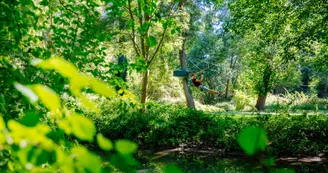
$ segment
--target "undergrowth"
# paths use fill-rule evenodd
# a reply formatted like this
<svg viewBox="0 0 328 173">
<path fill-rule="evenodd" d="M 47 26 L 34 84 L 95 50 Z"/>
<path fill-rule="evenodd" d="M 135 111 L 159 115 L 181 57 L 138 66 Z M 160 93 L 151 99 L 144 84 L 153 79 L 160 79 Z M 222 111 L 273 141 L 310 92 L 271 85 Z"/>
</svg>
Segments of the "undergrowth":
<svg viewBox="0 0 328 173">
<path fill-rule="evenodd" d="M 270 142 L 267 153 L 277 155 L 282 155 L 286 154 L 293 155 L 312 155 L 328 152 L 328 139 L 326 136 L 328 132 L 327 122 L 328 116 L 326 115 L 311 116 L 307 115 L 262 115 L 256 116 L 244 115 L 223 115 L 219 113 L 209 113 L 178 107 L 167 105 L 160 105 L 153 103 L 148 103 L 148 112 L 142 113 L 135 111 L 131 111 L 117 115 L 106 115 L 93 117 L 97 127 L 97 131 L 111 139 L 128 139 L 137 142 L 141 148 L 149 149 L 164 148 L 170 148 L 185 144 L 191 147 L 213 148 L 222 149 L 227 152 L 242 152 L 236 140 L 236 139 L 241 130 L 251 125 L 261 127 L 267 131 Z"/>
</svg>

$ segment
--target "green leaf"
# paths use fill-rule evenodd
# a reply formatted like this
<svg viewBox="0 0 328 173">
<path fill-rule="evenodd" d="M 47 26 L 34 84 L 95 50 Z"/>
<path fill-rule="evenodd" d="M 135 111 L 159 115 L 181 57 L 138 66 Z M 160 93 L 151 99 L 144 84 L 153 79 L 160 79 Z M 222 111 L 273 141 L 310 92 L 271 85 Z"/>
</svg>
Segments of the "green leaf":
<svg viewBox="0 0 328 173">
<path fill-rule="evenodd" d="M 0 94 L 0 102 L 4 104 L 6 104 L 6 100 L 3 95 L 4 94 Z"/>
<path fill-rule="evenodd" d="M 31 103 L 36 103 L 34 102 L 38 101 L 38 96 L 29 88 L 25 86 L 18 83 L 14 83 L 15 88 L 20 92 L 26 97 L 29 98 L 29 99 Z"/>
<path fill-rule="evenodd" d="M 69 81 L 70 85 L 69 87 L 72 93 L 73 94 L 78 97 L 81 93 L 81 89 L 85 87 L 89 86 L 89 84 L 90 78 L 84 75 L 79 75 L 77 76 L 73 77 L 75 78 L 70 78 Z"/>
<path fill-rule="evenodd" d="M 86 97 L 82 95 L 78 95 L 77 97 L 78 97 L 83 106 L 84 106 L 88 109 L 97 113 L 101 112 L 100 111 L 100 109 Z"/>
<path fill-rule="evenodd" d="M 40 117 L 41 118 L 39 114 L 39 113 L 33 111 L 31 112 L 27 112 L 20 121 L 20 123 L 28 127 L 33 127 L 37 125 L 40 121 Z"/>
<path fill-rule="evenodd" d="M 41 149 L 38 149 L 34 150 L 30 150 L 28 154 L 29 156 L 30 154 L 31 159 L 28 161 L 32 161 L 32 158 L 34 162 L 31 162 L 38 166 L 42 165 L 43 164 L 47 163 L 47 162 L 49 158 L 49 153 L 46 151 Z M 34 160 L 33 158 L 35 157 L 36 159 Z"/>
<path fill-rule="evenodd" d="M 295 173 L 295 170 L 291 169 L 283 168 L 281 169 L 280 169 L 270 172 L 271 173 Z"/>
<path fill-rule="evenodd" d="M 51 52 L 47 51 L 46 50 L 43 54 L 43 57 L 48 58 L 52 57 L 51 56 Z"/>
<path fill-rule="evenodd" d="M 63 130 L 68 135 L 73 134 L 78 138 L 82 140 L 88 141 L 92 142 L 93 140 L 94 135 L 96 131 L 95 125 L 94 125 L 93 121 L 92 121 L 84 116 L 78 114 L 74 114 L 66 117 L 68 118 L 63 120 L 58 121 L 58 127 Z"/>
<path fill-rule="evenodd" d="M 164 173 L 183 173 L 181 169 L 174 164 L 170 164 L 166 166 L 163 170 Z"/>
<path fill-rule="evenodd" d="M 39 59 L 34 59 L 31 64 L 37 66 L 38 66 L 44 69 L 50 69 L 55 70 L 63 76 L 69 78 L 71 78 L 79 75 L 78 69 L 75 66 L 64 59 L 59 57 L 53 57 L 44 61 Z"/>
<path fill-rule="evenodd" d="M 40 3 L 40 5 L 47 6 L 49 3 L 49 1 L 47 0 L 42 0 Z"/>
<path fill-rule="evenodd" d="M 264 129 L 252 126 L 250 127 L 248 127 L 241 132 L 237 140 L 242 149 L 249 155 L 253 155 L 260 150 L 264 150 L 266 147 L 268 142 L 268 138 L 267 137 L 266 132 Z"/>
<path fill-rule="evenodd" d="M 156 46 L 157 42 L 155 37 L 153 36 L 151 36 L 147 39 L 146 44 L 151 47 Z"/>
<path fill-rule="evenodd" d="M 75 147 L 71 150 L 73 157 L 74 155 L 80 167 L 84 168 L 88 170 L 87 172 L 96 173 L 100 173 L 101 171 L 101 160 L 97 156 L 90 152 L 84 147 L 81 146 Z"/>
<path fill-rule="evenodd" d="M 5 124 L 5 123 L 2 116 L 0 114 L 0 131 L 4 129 L 6 127 Z"/>
<path fill-rule="evenodd" d="M 169 28 L 168 27 L 168 22 L 167 21 L 163 21 L 162 19 L 161 24 L 162 22 L 162 27 L 165 29 Z"/>
<path fill-rule="evenodd" d="M 136 172 L 135 169 L 135 168 L 139 163 L 134 159 L 132 155 L 125 155 L 116 153 L 110 156 L 110 161 L 111 165 L 116 166 L 114 167 L 118 169 L 122 172 Z"/>
<path fill-rule="evenodd" d="M 180 33 L 181 33 L 181 28 L 180 27 L 176 27 L 176 31 Z"/>
<path fill-rule="evenodd" d="M 82 140 L 84 140 L 92 142 L 93 140 L 94 135 L 96 131 L 95 125 L 94 125 L 93 121 L 92 121 L 84 116 L 77 114 L 73 114 L 69 119 L 71 123 L 72 127 L 72 133 L 77 137 Z"/>
<path fill-rule="evenodd" d="M 127 154 L 131 154 L 135 152 L 136 152 L 137 148 L 137 144 L 128 140 L 126 140 L 122 139 L 124 140 L 119 140 L 115 141 L 115 149 L 120 153 L 125 155 Z"/>
<path fill-rule="evenodd" d="M 91 86 L 92 90 L 99 94 L 107 97 L 108 98 L 112 98 L 116 96 L 117 95 L 116 91 L 105 83 L 97 79 L 92 79 L 91 82 Z"/>
<path fill-rule="evenodd" d="M 172 35 L 175 34 L 176 30 L 174 29 L 172 29 L 171 32 Z"/>
<path fill-rule="evenodd" d="M 39 96 L 41 102 L 51 111 L 56 111 L 61 109 L 61 102 L 59 96 L 52 90 L 46 86 L 40 84 L 36 84 L 31 86 L 32 90 Z"/>
<path fill-rule="evenodd" d="M 270 166 L 274 165 L 275 161 L 275 157 L 270 157 L 266 159 L 263 161 L 263 163 L 266 167 L 270 167 Z"/>
<path fill-rule="evenodd" d="M 112 150 L 113 148 L 113 144 L 109 139 L 105 138 L 102 134 L 98 134 L 97 137 L 97 142 L 100 148 L 106 151 Z"/>
<path fill-rule="evenodd" d="M 70 135 L 72 132 L 72 126 L 70 121 L 66 119 L 64 120 L 59 120 L 58 123 L 58 127 L 64 131 L 67 135 Z"/>
<path fill-rule="evenodd" d="M 148 31 L 146 30 L 150 27 L 150 23 L 148 22 L 144 22 L 142 26 L 142 30 L 144 33 Z"/>
</svg>

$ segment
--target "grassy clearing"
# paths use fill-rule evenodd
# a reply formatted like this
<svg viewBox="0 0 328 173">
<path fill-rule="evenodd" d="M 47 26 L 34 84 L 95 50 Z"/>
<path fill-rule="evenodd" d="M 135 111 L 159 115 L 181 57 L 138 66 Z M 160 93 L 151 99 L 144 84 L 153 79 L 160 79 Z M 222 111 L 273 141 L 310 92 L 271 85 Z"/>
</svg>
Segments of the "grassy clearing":
<svg viewBox="0 0 328 173">
<path fill-rule="evenodd" d="M 319 98 L 315 95 L 307 95 L 303 93 L 287 93 L 284 95 L 276 95 L 268 94 L 266 102 L 265 111 L 261 112 L 257 111 L 254 106 L 256 103 L 257 97 L 253 95 L 249 95 L 245 93 L 241 92 L 236 92 L 234 97 L 229 99 L 222 99 L 217 103 L 213 105 L 205 105 L 200 102 L 196 100 L 195 101 L 196 108 L 199 110 L 210 113 L 215 113 L 219 112 L 226 115 L 234 114 L 249 115 L 265 115 L 274 114 L 272 115 L 281 114 L 299 115 L 306 114 L 315 115 L 324 114 L 328 114 L 328 99 Z M 180 105 L 181 107 L 185 105 L 184 100 L 180 100 L 182 101 L 174 103 L 174 105 Z M 164 104 L 168 102 L 162 102 Z"/>
</svg>

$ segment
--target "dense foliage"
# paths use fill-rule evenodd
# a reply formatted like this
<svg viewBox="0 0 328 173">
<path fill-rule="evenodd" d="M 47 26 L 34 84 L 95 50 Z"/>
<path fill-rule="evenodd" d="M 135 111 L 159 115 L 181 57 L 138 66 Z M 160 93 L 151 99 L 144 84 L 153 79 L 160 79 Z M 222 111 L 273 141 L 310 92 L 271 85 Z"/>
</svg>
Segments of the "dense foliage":
<svg viewBox="0 0 328 173">
<path fill-rule="evenodd" d="M 268 154 L 315 154 L 327 151 L 326 133 L 328 84 L 328 20 L 328 3 L 324 0 L 309 1 L 295 0 L 266 1 L 230 0 L 57 0 L 3 0 L 0 4 L 0 170 L 21 172 L 134 172 L 139 163 L 132 157 L 139 147 L 172 147 L 184 144 L 188 146 L 213 147 L 227 151 L 244 151 L 249 155 L 260 154 L 266 150 Z M 193 86 L 188 76 L 180 79 L 172 76 L 173 71 L 181 68 L 204 76 L 203 85 L 220 93 L 215 95 Z M 180 168 L 169 164 L 162 172 L 181 172 Z M 237 115 L 230 111 L 249 111 L 259 116 Z M 269 170 L 274 161 L 262 159 L 265 172 Z M 107 155 L 101 159 L 87 147 Z M 260 114 L 266 109 L 274 115 Z M 194 109 L 212 110 L 212 112 L 198 111 Z M 304 115 L 294 115 L 295 111 Z"/>
<path fill-rule="evenodd" d="M 291 115 L 250 115 L 216 114 L 199 111 L 195 111 L 191 109 L 183 109 L 179 107 L 163 106 L 152 103 L 151 111 L 144 115 L 136 112 L 114 116 L 106 116 L 99 118 L 94 118 L 98 130 L 105 136 L 109 136 L 114 139 L 124 138 L 129 139 L 137 143 L 142 147 L 147 148 L 152 148 L 156 147 L 169 148 L 172 146 L 177 146 L 184 144 L 189 147 L 214 148 L 226 151 L 241 151 L 236 139 L 240 132 L 245 128 L 249 126 L 253 126 L 260 127 L 266 130 L 270 144 L 267 150 L 268 154 L 279 156 L 289 154 L 293 155 L 302 154 L 314 155 L 327 152 L 327 141 L 324 137 L 328 129 L 326 125 L 328 118 L 324 115 L 299 115 L 295 116 Z"/>
</svg>

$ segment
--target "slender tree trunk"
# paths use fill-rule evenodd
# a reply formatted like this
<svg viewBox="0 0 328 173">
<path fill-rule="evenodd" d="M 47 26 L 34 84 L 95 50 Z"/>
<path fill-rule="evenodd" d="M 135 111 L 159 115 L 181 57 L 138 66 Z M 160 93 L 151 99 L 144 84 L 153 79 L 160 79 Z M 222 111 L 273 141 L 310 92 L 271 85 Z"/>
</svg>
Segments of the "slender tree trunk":
<svg viewBox="0 0 328 173">
<path fill-rule="evenodd" d="M 228 98 L 230 96 L 229 91 L 230 87 L 229 89 L 230 82 L 230 79 L 228 79 L 226 83 L 226 89 L 225 94 L 225 98 Z"/>
<path fill-rule="evenodd" d="M 190 92 L 189 93 L 189 88 L 187 80 L 185 78 L 182 80 L 184 92 L 186 99 L 188 108 L 196 109 L 195 108 L 195 106 L 193 98 Z"/>
<path fill-rule="evenodd" d="M 181 69 L 187 69 L 187 59 L 185 51 L 185 45 L 187 36 L 187 32 L 185 29 L 182 33 L 183 40 L 182 40 L 183 42 L 179 51 L 179 57 Z M 196 109 L 195 108 L 195 106 L 193 98 L 189 90 L 188 81 L 188 77 L 182 79 L 184 93 L 186 100 L 188 108 Z M 187 2 L 187 0 L 180 0 L 178 6 L 179 7 L 181 11 L 185 12 L 185 5 Z M 180 22 L 186 22 L 184 18 L 182 17 L 180 17 Z M 189 19 L 190 21 L 190 17 L 189 15 Z"/>
<path fill-rule="evenodd" d="M 271 67 L 268 64 L 267 67 L 265 69 L 262 82 L 263 82 L 261 86 L 258 96 L 257 102 L 255 106 L 257 110 L 262 111 L 264 110 L 265 106 L 265 104 L 268 91 L 269 93 L 269 88 L 270 80 L 272 73 Z"/>
<path fill-rule="evenodd" d="M 138 24 L 140 28 L 144 27 L 145 22 L 146 23 L 151 23 L 153 15 L 148 14 L 145 9 L 149 9 L 150 1 L 142 0 L 138 0 L 137 3 L 137 8 L 135 9 L 132 8 L 132 0 L 128 0 L 127 3 L 127 7 L 126 7 L 129 13 L 129 16 L 133 23 L 131 28 L 132 36 L 131 40 L 133 44 L 134 49 L 138 57 L 142 56 L 147 64 L 147 67 L 149 67 L 152 62 L 163 44 L 163 43 L 167 29 L 167 28 L 164 29 L 160 40 L 156 48 L 155 48 L 153 53 L 151 55 L 150 47 L 147 43 L 147 38 L 148 40 L 150 36 L 149 32 L 150 28 L 150 24 L 147 28 L 143 28 L 142 32 L 137 29 L 134 23 L 134 22 L 138 22 L 140 24 Z M 148 91 L 149 69 L 148 70 L 148 71 L 144 73 L 143 72 L 142 85 L 141 102 L 142 104 L 146 103 L 147 99 Z M 134 15 L 135 10 L 137 10 L 138 14 L 139 15 Z M 145 111 L 145 108 L 143 108 L 143 111 Z M 137 43 L 138 39 L 140 41 Z"/>
<path fill-rule="evenodd" d="M 230 90 L 230 81 L 232 76 L 230 76 L 230 72 L 231 74 L 233 70 L 234 72 L 235 65 L 237 60 L 237 56 L 234 60 L 234 55 L 231 55 L 230 64 L 230 71 L 226 84 L 225 98 L 228 98 L 230 94 L 229 92 Z"/>
<path fill-rule="evenodd" d="M 238 82 L 238 78 L 239 78 L 238 74 L 237 74 L 233 82 L 233 89 L 235 90 L 237 88 Z"/>
<path fill-rule="evenodd" d="M 189 93 L 189 88 L 187 78 L 182 78 L 183 88 L 187 104 L 188 107 L 194 109 L 195 109 L 195 106 L 193 98 L 190 92 Z M 186 69 L 186 60 L 185 47 L 186 38 L 186 34 L 184 34 L 184 38 L 183 43 L 180 50 L 179 51 L 179 57 L 181 68 L 182 69 Z"/>
<path fill-rule="evenodd" d="M 149 68 L 146 73 L 145 71 L 143 74 L 142 83 L 141 105 L 142 104 L 146 103 L 147 100 L 148 86 Z M 144 35 L 143 33 L 141 37 L 140 35 L 141 53 L 142 55 L 145 60 L 146 63 L 148 63 L 148 49 L 146 45 L 145 46 L 145 41 L 144 37 L 147 37 L 148 34 L 148 30 Z M 139 17 L 139 23 L 140 27 L 142 27 L 144 22 L 148 22 L 147 21 L 143 21 L 143 19 L 145 20 L 147 19 L 146 16 L 142 15 L 145 17 Z M 138 3 L 138 9 L 141 14 L 142 11 L 141 7 L 141 3 L 139 0 Z M 144 107 L 142 111 L 145 111 L 145 107 Z"/>
<path fill-rule="evenodd" d="M 145 71 L 144 75 L 143 73 L 142 88 L 141 103 L 143 104 L 147 102 L 148 85 L 149 72 L 149 68 L 146 73 Z"/>
</svg>

